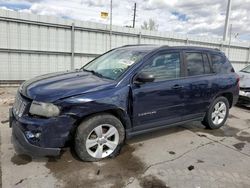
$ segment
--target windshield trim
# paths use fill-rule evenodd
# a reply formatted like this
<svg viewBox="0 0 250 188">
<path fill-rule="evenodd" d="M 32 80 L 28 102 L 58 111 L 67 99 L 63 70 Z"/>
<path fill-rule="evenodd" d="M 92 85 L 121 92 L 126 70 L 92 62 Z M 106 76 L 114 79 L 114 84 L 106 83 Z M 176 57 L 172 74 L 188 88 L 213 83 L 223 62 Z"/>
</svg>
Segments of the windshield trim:
<svg viewBox="0 0 250 188">
<path fill-rule="evenodd" d="M 80 68 L 81 69 L 79 70 L 84 69 L 84 67 L 96 60 L 98 58 L 116 49 L 118 48 L 116 48 L 114 49 L 112 49 L 102 54 L 98 55 L 90 61 L 88 62 Z"/>
</svg>

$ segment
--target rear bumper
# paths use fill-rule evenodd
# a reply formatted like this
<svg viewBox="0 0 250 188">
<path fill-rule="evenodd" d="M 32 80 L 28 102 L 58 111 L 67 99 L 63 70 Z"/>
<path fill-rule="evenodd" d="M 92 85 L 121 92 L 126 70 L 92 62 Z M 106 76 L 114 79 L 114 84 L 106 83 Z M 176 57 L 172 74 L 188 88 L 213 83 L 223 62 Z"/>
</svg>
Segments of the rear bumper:
<svg viewBox="0 0 250 188">
<path fill-rule="evenodd" d="M 39 147 L 29 143 L 21 129 L 15 124 L 15 121 L 12 121 L 11 126 L 12 124 L 12 142 L 16 150 L 16 151 L 32 155 L 39 156 L 56 156 L 60 154 L 61 149 L 59 148 L 45 148 Z"/>
</svg>

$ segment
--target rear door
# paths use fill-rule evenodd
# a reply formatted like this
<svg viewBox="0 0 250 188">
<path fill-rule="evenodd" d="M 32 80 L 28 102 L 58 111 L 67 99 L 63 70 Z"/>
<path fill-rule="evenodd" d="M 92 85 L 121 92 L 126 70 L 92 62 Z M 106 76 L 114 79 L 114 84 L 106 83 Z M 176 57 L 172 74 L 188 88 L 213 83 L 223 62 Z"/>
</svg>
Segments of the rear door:
<svg viewBox="0 0 250 188">
<path fill-rule="evenodd" d="M 211 67 L 207 53 L 203 53 L 202 51 L 184 51 L 183 55 L 185 64 L 185 81 L 183 82 L 184 104 L 183 120 L 186 120 L 196 118 L 203 116 L 207 108 L 210 103 L 211 96 L 213 95 L 213 90 L 215 86 L 213 84 L 214 75 L 211 70 Z"/>
</svg>

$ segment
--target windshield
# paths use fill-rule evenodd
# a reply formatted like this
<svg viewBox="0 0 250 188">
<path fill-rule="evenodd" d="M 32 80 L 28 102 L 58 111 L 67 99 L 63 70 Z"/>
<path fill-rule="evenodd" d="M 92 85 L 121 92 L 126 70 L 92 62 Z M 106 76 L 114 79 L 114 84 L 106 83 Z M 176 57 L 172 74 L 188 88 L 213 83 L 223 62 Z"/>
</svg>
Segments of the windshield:
<svg viewBox="0 0 250 188">
<path fill-rule="evenodd" d="M 110 79 L 115 80 L 123 73 L 132 65 L 143 57 L 150 49 L 144 49 L 126 48 L 122 48 L 120 49 L 116 49 L 109 52 L 99 57 L 83 67 L 83 70 L 91 72 L 96 75 L 99 76 Z"/>
<path fill-rule="evenodd" d="M 250 73 L 250 65 L 241 70 L 241 72 L 243 72 Z"/>
</svg>

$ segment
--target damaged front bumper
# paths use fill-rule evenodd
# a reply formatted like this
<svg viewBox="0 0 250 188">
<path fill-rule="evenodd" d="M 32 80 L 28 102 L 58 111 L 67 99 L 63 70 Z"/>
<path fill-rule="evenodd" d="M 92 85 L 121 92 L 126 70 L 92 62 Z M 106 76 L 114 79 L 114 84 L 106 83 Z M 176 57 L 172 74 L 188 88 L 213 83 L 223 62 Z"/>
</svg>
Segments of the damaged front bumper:
<svg viewBox="0 0 250 188">
<path fill-rule="evenodd" d="M 65 144 L 70 138 L 70 132 L 74 124 L 74 119 L 70 117 L 64 116 L 54 118 L 46 119 L 37 118 L 29 117 L 28 116 L 24 117 L 16 118 L 13 114 L 11 109 L 10 111 L 9 119 L 10 121 L 10 126 L 12 129 L 12 141 L 15 148 L 18 153 L 23 153 L 35 156 L 56 156 L 60 154 L 61 148 L 65 146 Z M 37 137 L 33 135 L 38 135 Z"/>
<path fill-rule="evenodd" d="M 16 151 L 23 153 L 24 153 L 37 156 L 56 156 L 60 154 L 61 149 L 59 148 L 44 148 L 33 145 L 29 143 L 29 142 L 22 131 L 21 130 L 15 123 L 12 123 L 12 142 Z"/>
<path fill-rule="evenodd" d="M 240 90 L 239 95 L 239 97 L 238 104 L 243 105 L 249 107 L 250 107 L 250 89 L 246 90 Z"/>
</svg>

